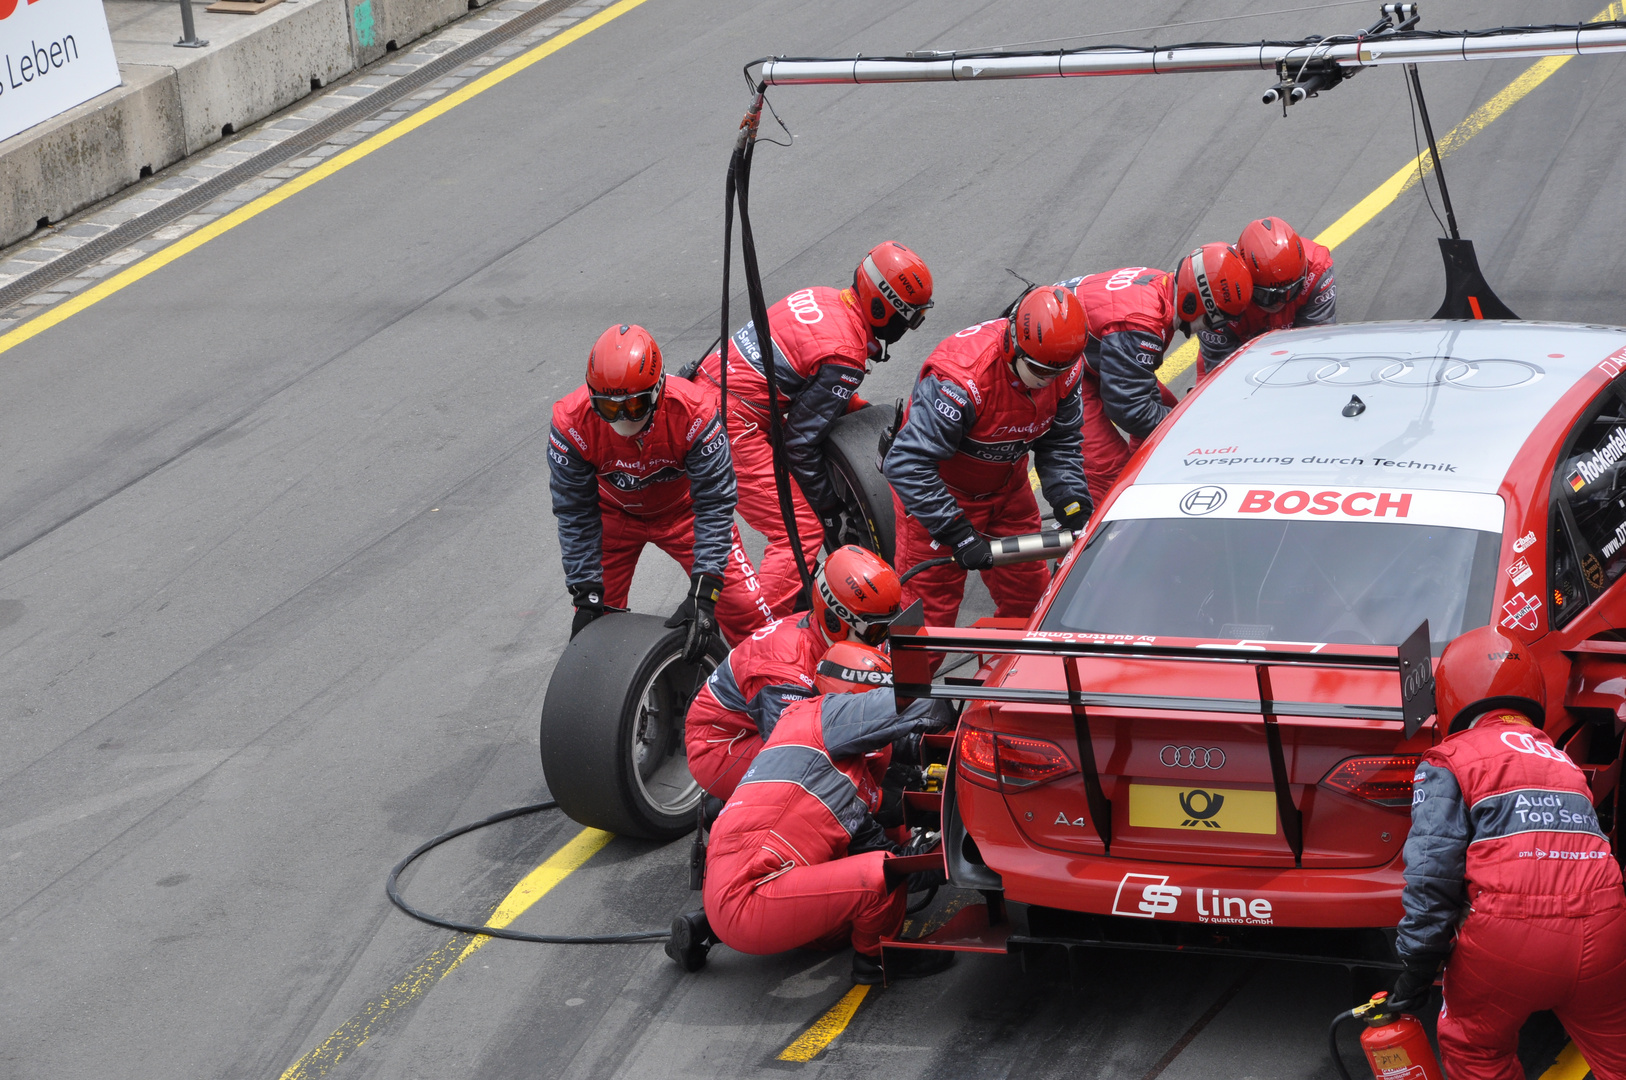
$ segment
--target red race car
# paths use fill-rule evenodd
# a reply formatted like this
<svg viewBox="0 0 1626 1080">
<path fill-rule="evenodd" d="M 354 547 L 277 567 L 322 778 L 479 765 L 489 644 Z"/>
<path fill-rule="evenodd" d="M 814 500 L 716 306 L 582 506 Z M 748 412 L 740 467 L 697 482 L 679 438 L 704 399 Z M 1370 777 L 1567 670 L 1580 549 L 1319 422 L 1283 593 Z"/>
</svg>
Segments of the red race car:
<svg viewBox="0 0 1626 1080">
<path fill-rule="evenodd" d="M 1376 967 L 1392 960 L 1414 765 L 1442 736 L 1432 713 L 1432 658 L 1460 633 L 1493 621 L 1530 646 L 1548 674 L 1548 732 L 1591 777 L 1604 828 L 1614 837 L 1626 696 L 1626 598 L 1614 585 L 1626 562 L 1626 329 L 1537 323 L 1441 322 L 1351 325 L 1276 333 L 1257 339 L 1183 402 L 1130 463 L 1024 628 L 987 619 L 970 629 L 893 627 L 899 694 L 967 700 L 952 740 L 940 806 L 914 795 L 920 814 L 940 811 L 949 879 L 988 897 L 927 938 L 895 945 L 999 950 L 1033 944 L 1253 953 Z M 930 683 L 927 650 L 981 654 L 978 679 Z"/>
</svg>

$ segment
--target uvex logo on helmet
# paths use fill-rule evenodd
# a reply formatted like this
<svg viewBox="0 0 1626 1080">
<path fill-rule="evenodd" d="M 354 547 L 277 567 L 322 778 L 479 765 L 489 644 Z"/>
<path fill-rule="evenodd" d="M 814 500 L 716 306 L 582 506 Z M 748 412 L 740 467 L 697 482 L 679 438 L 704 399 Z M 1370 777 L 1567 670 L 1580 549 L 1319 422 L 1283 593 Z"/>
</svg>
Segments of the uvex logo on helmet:
<svg viewBox="0 0 1626 1080">
<path fill-rule="evenodd" d="M 888 671 L 854 669 L 829 661 L 821 661 L 817 669 L 817 674 L 845 682 L 866 684 L 879 687 L 893 685 L 893 675 Z"/>
</svg>

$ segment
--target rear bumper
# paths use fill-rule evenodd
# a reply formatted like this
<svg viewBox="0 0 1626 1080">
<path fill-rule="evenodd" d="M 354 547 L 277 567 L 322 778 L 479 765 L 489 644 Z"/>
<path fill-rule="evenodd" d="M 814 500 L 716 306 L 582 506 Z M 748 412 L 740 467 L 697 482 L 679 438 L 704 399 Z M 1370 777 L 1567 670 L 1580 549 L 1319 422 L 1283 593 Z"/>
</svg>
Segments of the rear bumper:
<svg viewBox="0 0 1626 1080">
<path fill-rule="evenodd" d="M 1006 901 L 1062 911 L 1155 924 L 1170 923 L 1217 928 L 1364 928 L 1393 930 L 1403 914 L 1401 895 L 1404 883 L 1399 851 L 1387 866 L 1359 868 L 1238 867 L 1151 861 L 1057 851 L 1033 846 L 1017 828 L 1002 800 L 964 791 L 955 809 L 975 846 L 964 851 L 997 875 Z"/>
</svg>

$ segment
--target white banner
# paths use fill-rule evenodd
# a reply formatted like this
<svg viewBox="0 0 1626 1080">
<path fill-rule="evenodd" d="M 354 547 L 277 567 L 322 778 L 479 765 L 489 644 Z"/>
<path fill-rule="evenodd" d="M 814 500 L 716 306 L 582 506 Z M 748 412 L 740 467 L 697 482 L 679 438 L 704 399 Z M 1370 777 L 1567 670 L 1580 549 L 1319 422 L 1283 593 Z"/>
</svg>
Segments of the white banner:
<svg viewBox="0 0 1626 1080">
<path fill-rule="evenodd" d="M 0 0 L 0 141 L 10 137 L 117 86 L 121 80 L 101 0 Z"/>
</svg>

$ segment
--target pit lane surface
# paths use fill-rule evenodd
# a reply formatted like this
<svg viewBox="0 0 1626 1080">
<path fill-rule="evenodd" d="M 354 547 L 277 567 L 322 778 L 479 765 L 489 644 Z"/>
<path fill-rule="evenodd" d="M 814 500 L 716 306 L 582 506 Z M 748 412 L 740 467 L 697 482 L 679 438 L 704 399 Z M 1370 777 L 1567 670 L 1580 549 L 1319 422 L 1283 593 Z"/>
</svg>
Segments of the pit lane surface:
<svg viewBox="0 0 1626 1080">
<path fill-rule="evenodd" d="M 773 1059 L 848 989 L 846 955 L 750 958 L 717 949 L 705 974 L 685 978 L 653 947 L 580 948 L 488 943 L 452 967 L 468 941 L 406 920 L 384 901 L 381 878 L 403 851 L 454 824 L 542 796 L 534 720 L 569 617 L 546 500 L 547 406 L 578 381 L 586 348 L 605 324 L 636 319 L 652 329 L 675 364 L 714 338 L 722 176 L 745 93 L 738 65 L 768 52 L 829 55 L 991 45 L 1242 13 L 1245 4 L 856 3 L 645 1 L 567 48 L 0 357 L 0 964 L 0 1074 L 19 1077 L 283 1075 L 532 1077 L 764 1075 L 795 1067 L 842 1076 L 1320 1076 L 1326 1019 L 1350 1002 L 1346 975 L 1301 966 L 1104 955 L 1069 989 L 1064 971 L 972 957 L 941 978 L 871 994 L 830 1049 L 804 1067 Z M 937 274 L 938 307 L 866 384 L 866 397 L 890 402 L 940 336 L 996 313 L 1014 292 L 1005 266 L 1039 280 L 1130 264 L 1168 265 L 1198 241 L 1232 238 L 1248 218 L 1276 212 L 1313 236 L 1362 199 L 1415 153 L 1398 72 L 1374 71 L 1282 117 L 1257 103 L 1263 73 L 959 86 L 785 89 L 773 99 L 798 141 L 758 153 L 753 209 L 771 297 L 812 282 L 843 283 L 860 251 L 884 236 L 915 246 Z M 1524 317 L 1621 323 L 1624 70 L 1616 57 L 1570 61 L 1447 161 L 1458 217 L 1501 297 Z M 614 840 L 515 921 L 517 929 L 585 932 L 661 924 L 686 901 L 683 848 Z M 1337 249 L 1343 320 L 1428 316 L 1443 292 L 1432 216 L 1413 189 Z M 579 828 L 550 816 L 509 823 L 439 853 L 408 884 L 419 903 L 478 919 Z M 1375 15 L 1367 4 L 1099 41 L 1239 40 L 1352 30 Z M 1448 128 L 1514 80 L 1528 61 L 1425 66 L 1436 130 Z M 1482 26 L 1531 18 L 1527 5 L 1431 3 L 1426 26 Z M 681 574 L 652 552 L 633 591 L 635 608 L 665 612 L 681 595 Z M 1550 20 L 1591 18 L 1602 0 L 1543 5 Z"/>
</svg>

